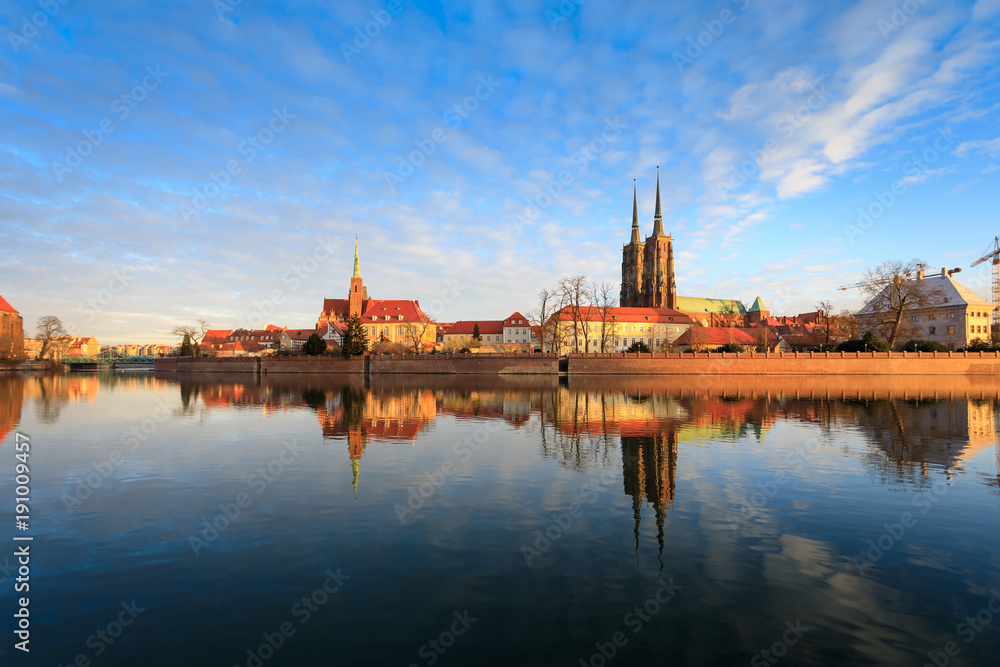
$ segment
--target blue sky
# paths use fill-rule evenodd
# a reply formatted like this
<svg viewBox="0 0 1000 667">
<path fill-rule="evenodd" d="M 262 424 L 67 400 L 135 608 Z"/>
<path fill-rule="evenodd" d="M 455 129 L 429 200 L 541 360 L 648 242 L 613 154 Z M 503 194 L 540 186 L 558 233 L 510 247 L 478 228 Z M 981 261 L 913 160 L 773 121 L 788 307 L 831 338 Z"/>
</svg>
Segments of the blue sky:
<svg viewBox="0 0 1000 667">
<path fill-rule="evenodd" d="M 637 179 L 642 233 L 651 233 L 656 169 L 659 164 L 665 229 L 674 235 L 677 285 L 681 295 L 763 300 L 778 314 L 795 314 L 829 298 L 837 309 L 860 306 L 859 294 L 835 289 L 885 260 L 923 258 L 933 267 L 964 267 L 957 279 L 989 297 L 986 268 L 969 269 L 999 232 L 997 180 L 1000 173 L 1000 1 L 815 3 L 756 0 L 648 3 L 550 1 L 270 3 L 232 0 L 149 3 L 16 0 L 0 6 L 0 293 L 20 311 L 30 332 L 39 316 L 56 314 L 77 334 L 96 335 L 101 342 L 171 342 L 170 329 L 202 319 L 221 329 L 264 321 L 302 329 L 314 325 L 324 297 L 345 297 L 358 235 L 365 282 L 373 298 L 416 298 L 437 320 L 496 319 L 535 307 L 537 290 L 573 273 L 619 283 L 622 244 L 629 238 L 633 178 Z"/>
</svg>

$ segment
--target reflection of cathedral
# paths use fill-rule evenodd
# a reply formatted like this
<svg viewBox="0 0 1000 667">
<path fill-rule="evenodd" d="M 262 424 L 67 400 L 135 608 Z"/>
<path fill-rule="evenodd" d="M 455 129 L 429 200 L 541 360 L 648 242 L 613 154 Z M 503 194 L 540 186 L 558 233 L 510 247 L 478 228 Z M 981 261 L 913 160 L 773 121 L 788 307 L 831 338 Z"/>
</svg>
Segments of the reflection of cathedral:
<svg viewBox="0 0 1000 667">
<path fill-rule="evenodd" d="M 677 434 L 675 429 L 670 429 L 650 436 L 623 436 L 621 440 L 624 492 L 633 498 L 633 509 L 635 524 L 636 548 L 638 552 L 642 505 L 644 501 L 654 506 L 659 550 L 662 556 L 666 510 L 673 507 L 675 488 L 675 478 L 677 458 Z"/>
<path fill-rule="evenodd" d="M 434 394 L 428 390 L 418 390 L 386 393 L 373 391 L 365 391 L 344 387 L 339 394 L 324 398 L 316 407 L 317 415 L 324 438 L 347 438 L 349 459 L 351 463 L 355 496 L 357 491 L 362 456 L 368 443 L 373 440 L 414 442 L 422 429 L 436 417 L 437 405 Z"/>
</svg>

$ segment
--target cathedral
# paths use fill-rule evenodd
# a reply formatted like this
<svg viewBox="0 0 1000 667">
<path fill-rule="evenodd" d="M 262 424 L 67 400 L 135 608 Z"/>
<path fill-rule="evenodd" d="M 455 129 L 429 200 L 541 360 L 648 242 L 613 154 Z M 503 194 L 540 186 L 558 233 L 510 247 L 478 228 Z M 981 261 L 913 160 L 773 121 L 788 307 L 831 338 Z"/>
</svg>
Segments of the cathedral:
<svg viewBox="0 0 1000 667">
<path fill-rule="evenodd" d="M 637 307 L 677 309 L 677 302 L 672 241 L 671 236 L 663 232 L 660 198 L 659 177 L 657 171 L 656 199 L 653 232 L 644 242 L 640 240 L 636 192 L 634 187 L 631 242 L 623 247 L 621 288 L 619 302 L 621 307 Z"/>
</svg>

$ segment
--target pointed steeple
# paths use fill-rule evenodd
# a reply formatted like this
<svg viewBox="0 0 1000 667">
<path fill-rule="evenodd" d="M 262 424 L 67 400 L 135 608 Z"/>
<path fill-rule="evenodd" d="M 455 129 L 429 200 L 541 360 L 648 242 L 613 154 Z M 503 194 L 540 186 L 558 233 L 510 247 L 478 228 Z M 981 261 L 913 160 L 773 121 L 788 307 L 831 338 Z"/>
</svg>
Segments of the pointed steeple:
<svg viewBox="0 0 1000 667">
<path fill-rule="evenodd" d="M 655 204 L 653 236 L 665 235 L 663 233 L 661 209 L 659 175 L 659 166 L 657 166 L 656 204 Z"/>
<path fill-rule="evenodd" d="M 357 235 L 356 237 L 356 242 L 354 264 L 354 272 L 352 277 L 357 278 L 361 278 L 359 261 L 358 244 Z"/>
<path fill-rule="evenodd" d="M 351 465 L 352 465 L 353 475 L 354 504 L 356 504 L 357 495 L 358 489 L 359 469 L 360 465 L 360 460 L 352 460 Z"/>
<path fill-rule="evenodd" d="M 640 243 L 639 227 L 637 207 L 637 200 L 635 178 L 634 181 L 633 213 L 632 225 L 631 240 L 632 245 Z"/>
</svg>

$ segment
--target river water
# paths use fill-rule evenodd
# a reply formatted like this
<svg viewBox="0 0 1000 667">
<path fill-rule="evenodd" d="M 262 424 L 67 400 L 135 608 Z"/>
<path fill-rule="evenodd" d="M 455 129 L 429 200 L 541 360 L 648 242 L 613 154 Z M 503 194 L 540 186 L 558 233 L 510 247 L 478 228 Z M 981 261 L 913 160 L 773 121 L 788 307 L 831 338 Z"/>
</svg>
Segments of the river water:
<svg viewBox="0 0 1000 667">
<path fill-rule="evenodd" d="M 1000 380 L 992 378 L 711 378 L 592 378 L 417 376 L 359 379 L 330 376 L 181 376 L 138 374 L 0 375 L 0 517 L 3 641 L 0 660 L 4 665 L 443 665 L 994 665 L 1000 652 L 1000 530 L 997 430 L 1000 420 Z M 30 441 L 30 518 L 27 532 L 14 529 L 16 441 Z M 16 593 L 15 536 L 30 536 L 30 592 Z M 30 655 L 16 649 L 12 615 L 30 594 Z"/>
</svg>

